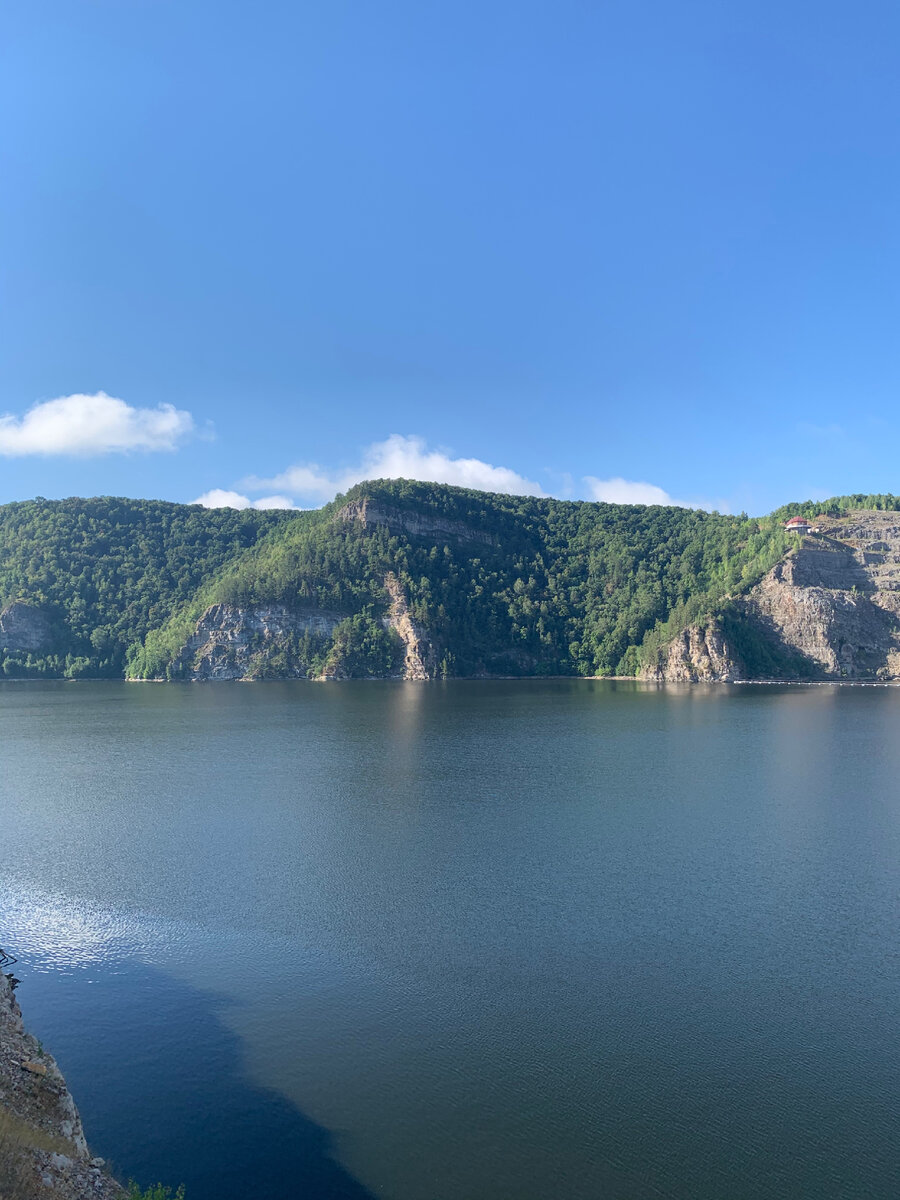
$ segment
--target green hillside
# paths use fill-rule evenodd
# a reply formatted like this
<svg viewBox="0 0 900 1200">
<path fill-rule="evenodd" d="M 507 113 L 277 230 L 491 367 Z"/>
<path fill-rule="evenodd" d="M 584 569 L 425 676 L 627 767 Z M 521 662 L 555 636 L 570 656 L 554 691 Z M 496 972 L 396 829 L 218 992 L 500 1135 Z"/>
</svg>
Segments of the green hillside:
<svg viewBox="0 0 900 1200">
<path fill-rule="evenodd" d="M 759 519 L 671 507 L 613 505 L 506 496 L 403 480 L 364 483 L 320 510 L 306 513 L 242 511 L 106 498 L 22 502 L 0 507 L 0 606 L 23 600 L 45 614 L 53 635 L 40 649 L 0 651 L 0 670 L 5 676 L 122 677 L 179 677 L 173 661 L 208 605 L 221 603 L 245 609 L 271 604 L 292 612 L 328 612 L 339 623 L 330 636 L 269 645 L 262 675 L 319 672 L 329 662 L 348 675 L 384 675 L 396 667 L 398 646 L 383 620 L 388 607 L 387 577 L 398 580 L 414 622 L 429 633 L 439 675 L 630 674 L 671 635 L 695 620 L 728 609 L 728 599 L 749 589 L 786 552 L 790 543 L 780 524 L 788 514 L 900 506 L 895 496 L 852 496 L 818 504 L 792 505 Z"/>
<path fill-rule="evenodd" d="M 154 501 L 107 498 L 84 499 L 74 498 L 60 501 L 36 500 L 0 506 L 0 608 L 16 600 L 26 600 L 48 614 L 53 632 L 52 644 L 39 654 L 0 654 L 0 670 L 7 676 L 122 677 L 127 649 L 169 618 L 174 609 L 185 604 L 209 578 L 287 518 L 285 513 L 212 509 Z"/>
<path fill-rule="evenodd" d="M 207 604 L 221 602 L 244 607 L 270 603 L 324 609 L 357 616 L 355 628 L 344 631 L 363 675 L 369 666 L 358 642 L 367 641 L 379 664 L 386 651 L 380 617 L 386 608 L 385 575 L 391 572 L 401 581 L 413 618 L 432 635 L 444 675 L 634 672 L 643 638 L 661 622 L 687 620 L 716 606 L 723 595 L 751 586 L 784 552 L 786 541 L 779 525 L 767 518 L 761 521 L 676 508 L 608 505 L 505 496 L 408 481 L 378 481 L 361 485 L 301 523 L 284 522 L 248 553 L 235 559 L 131 659 L 134 674 L 159 677 Z M 390 523 L 340 520 L 340 513 L 365 499 L 389 513 Z M 403 525 L 442 524 L 452 532 L 409 533 Z M 322 666 L 328 647 L 321 647 L 314 668 Z"/>
</svg>

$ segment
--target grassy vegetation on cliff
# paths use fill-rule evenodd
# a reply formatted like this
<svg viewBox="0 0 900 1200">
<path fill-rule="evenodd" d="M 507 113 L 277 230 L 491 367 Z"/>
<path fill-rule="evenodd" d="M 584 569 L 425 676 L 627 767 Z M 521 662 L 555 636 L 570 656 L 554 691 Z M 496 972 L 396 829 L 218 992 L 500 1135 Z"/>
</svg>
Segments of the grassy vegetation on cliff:
<svg viewBox="0 0 900 1200">
<path fill-rule="evenodd" d="M 747 665 L 765 659 L 765 668 L 760 666 L 759 675 L 775 673 L 784 665 L 775 663 L 765 642 L 745 620 L 733 603 L 733 597 L 746 592 L 757 583 L 789 550 L 792 537 L 784 531 L 782 521 L 767 517 L 754 523 L 757 528 L 749 534 L 740 551 L 721 571 L 716 572 L 708 589 L 696 591 L 671 609 L 666 618 L 657 622 L 628 656 L 626 673 L 636 673 L 638 668 L 658 664 L 667 645 L 678 633 L 694 624 L 704 624 L 713 619 L 727 620 L 733 646 Z"/>
<path fill-rule="evenodd" d="M 54 1135 L 18 1116 L 8 1108 L 0 1104 L 0 1200 L 39 1200 L 47 1195 L 47 1189 L 42 1184 L 33 1160 L 34 1153 L 51 1154 L 72 1154 L 72 1144 L 58 1135 Z"/>
</svg>

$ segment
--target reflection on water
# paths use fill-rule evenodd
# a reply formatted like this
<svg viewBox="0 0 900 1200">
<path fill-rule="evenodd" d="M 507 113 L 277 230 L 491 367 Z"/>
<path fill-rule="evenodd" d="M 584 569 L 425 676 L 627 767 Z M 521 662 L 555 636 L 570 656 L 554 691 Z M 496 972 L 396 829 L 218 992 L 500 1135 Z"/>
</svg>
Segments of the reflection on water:
<svg viewBox="0 0 900 1200">
<path fill-rule="evenodd" d="M 190 1183 L 189 1197 L 255 1195 L 374 1196 L 418 1200 L 668 1197 L 895 1197 L 894 1099 L 900 1079 L 900 966 L 895 948 L 900 861 L 900 692 L 879 688 L 650 688 L 628 683 L 562 681 L 492 683 L 139 687 L 111 684 L 0 687 L 4 869 L 0 890 L 0 943 L 16 954 L 28 1018 L 67 1070 L 95 1144 L 128 1174 Z"/>
<path fill-rule="evenodd" d="M 158 933 L 150 922 L 142 926 L 140 922 L 125 919 L 120 912 L 91 908 L 83 899 L 42 893 L 33 888 L 17 886 L 6 880 L 0 884 L 0 911 L 4 916 L 3 932 L 8 942 L 16 945 L 18 952 L 32 964 L 36 972 L 71 972 L 78 968 L 99 964 L 110 965 L 133 957 L 144 959 L 151 957 L 153 945 L 159 942 Z"/>
</svg>

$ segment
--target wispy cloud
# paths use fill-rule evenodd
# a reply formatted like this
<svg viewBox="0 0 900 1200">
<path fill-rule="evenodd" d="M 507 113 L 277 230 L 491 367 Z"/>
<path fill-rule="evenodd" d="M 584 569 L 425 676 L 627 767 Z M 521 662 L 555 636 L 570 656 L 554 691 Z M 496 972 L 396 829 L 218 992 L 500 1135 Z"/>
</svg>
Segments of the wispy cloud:
<svg viewBox="0 0 900 1200">
<path fill-rule="evenodd" d="M 216 489 L 206 493 L 196 501 L 209 507 L 226 506 L 246 508 L 294 507 L 293 500 L 300 500 L 303 506 L 326 502 L 361 481 L 379 478 L 405 478 L 441 483 L 506 494 L 544 496 L 554 494 L 622 504 L 659 505 L 728 509 L 727 502 L 712 504 L 700 500 L 688 501 L 673 498 L 664 488 L 652 483 L 616 477 L 604 479 L 594 476 L 584 476 L 579 487 L 568 474 L 557 476 L 561 487 L 551 491 L 510 468 L 492 464 L 476 458 L 456 457 L 444 450 L 431 449 L 420 436 L 393 434 L 366 448 L 355 465 L 340 469 L 327 468 L 312 462 L 298 462 L 272 477 L 250 476 L 239 482 L 240 491 Z M 249 496 L 258 491 L 277 492 L 252 501 Z"/>
<path fill-rule="evenodd" d="M 170 404 L 161 404 L 154 408 L 136 408 L 102 391 L 91 395 L 73 394 L 36 404 L 21 416 L 7 414 L 0 417 L 0 455 L 10 457 L 34 455 L 91 456 L 132 451 L 171 451 L 195 430 L 193 415 Z"/>
<path fill-rule="evenodd" d="M 584 480 L 589 497 L 593 500 L 618 504 L 647 505 L 659 505 L 670 506 L 680 504 L 663 489 L 652 483 L 631 481 L 618 477 L 603 480 L 592 476 L 587 476 Z"/>
<path fill-rule="evenodd" d="M 296 507 L 291 498 L 283 495 L 272 495 L 253 500 L 247 496 L 232 490 L 218 489 L 213 489 L 204 493 L 192 502 L 208 508 L 217 508 L 228 507 L 238 509 L 254 508 L 259 510 L 282 509 L 292 509 Z"/>
<path fill-rule="evenodd" d="M 330 471 L 312 463 L 300 463 L 271 478 L 248 477 L 242 485 L 251 490 L 276 489 L 294 496 L 324 501 L 366 479 L 383 478 L 407 478 L 508 494 L 541 496 L 546 494 L 539 484 L 506 467 L 496 466 L 475 458 L 455 458 L 440 450 L 429 450 L 421 437 L 393 434 L 383 441 L 374 443 L 365 450 L 358 464 L 342 470 Z"/>
<path fill-rule="evenodd" d="M 673 506 L 723 512 L 731 512 L 731 504 L 726 500 L 722 499 L 715 501 L 701 498 L 683 499 L 674 498 L 661 487 L 651 483 L 627 480 L 621 477 L 602 479 L 592 476 L 586 476 L 583 481 L 588 498 L 597 501 L 619 504 Z"/>
</svg>

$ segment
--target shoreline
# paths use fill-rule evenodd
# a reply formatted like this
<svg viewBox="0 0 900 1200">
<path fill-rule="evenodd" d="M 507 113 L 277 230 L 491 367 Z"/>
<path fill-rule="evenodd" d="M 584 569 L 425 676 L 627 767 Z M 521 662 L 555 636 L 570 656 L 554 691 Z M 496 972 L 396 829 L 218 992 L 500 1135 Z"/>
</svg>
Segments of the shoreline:
<svg viewBox="0 0 900 1200">
<path fill-rule="evenodd" d="M 395 676 L 375 678 L 310 678 L 293 677 L 258 679 L 250 678 L 218 679 L 170 680 L 164 678 L 104 677 L 72 679 L 50 677 L 38 678 L 0 678 L 0 684 L 32 684 L 39 683 L 82 684 L 105 683 L 197 685 L 234 684 L 249 684 L 264 685 L 273 683 L 330 684 L 411 683 L 422 684 L 563 681 L 623 682 L 658 687 L 733 686 L 852 687 L 900 687 L 900 676 L 883 679 L 786 679 L 770 678 L 717 680 L 660 680 L 634 676 L 600 675 L 581 676 L 575 675 L 496 675 L 492 676 L 463 676 L 446 679 L 406 679 Z"/>
</svg>

